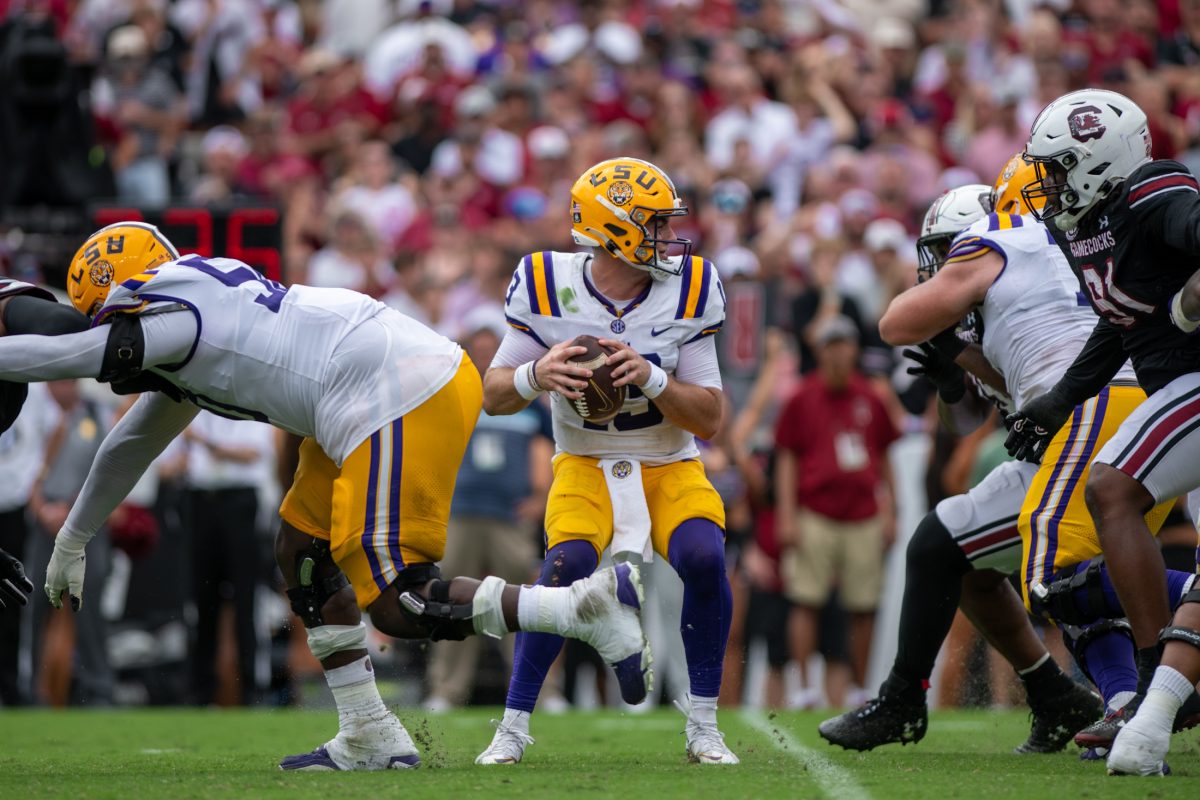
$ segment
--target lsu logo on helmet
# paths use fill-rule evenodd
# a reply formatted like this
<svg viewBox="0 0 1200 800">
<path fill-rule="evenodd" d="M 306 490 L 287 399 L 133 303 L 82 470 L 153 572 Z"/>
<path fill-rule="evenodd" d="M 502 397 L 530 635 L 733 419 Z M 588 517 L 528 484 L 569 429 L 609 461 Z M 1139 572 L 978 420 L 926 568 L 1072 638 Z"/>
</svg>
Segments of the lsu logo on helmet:
<svg viewBox="0 0 1200 800">
<path fill-rule="evenodd" d="M 1075 109 L 1068 118 L 1068 124 L 1072 137 L 1080 142 L 1101 138 L 1106 130 L 1106 126 L 1101 122 L 1101 110 L 1095 106 L 1087 105 Z"/>
<path fill-rule="evenodd" d="M 1024 152 L 1012 156 L 1002 169 L 991 192 L 992 207 L 995 212 L 1020 216 L 1031 213 L 1033 208 L 1024 195 L 1024 188 L 1038 180 L 1037 171 L 1034 165 L 1025 161 Z M 1045 201 L 1035 200 L 1039 211 Z"/>
<path fill-rule="evenodd" d="M 154 226 L 146 223 L 129 221 L 112 224 L 93 233 L 77 251 L 68 270 L 67 291 L 73 306 L 82 313 L 92 317 L 102 308 L 113 283 L 120 283 L 140 273 L 179 258 L 178 249 Z"/>
</svg>

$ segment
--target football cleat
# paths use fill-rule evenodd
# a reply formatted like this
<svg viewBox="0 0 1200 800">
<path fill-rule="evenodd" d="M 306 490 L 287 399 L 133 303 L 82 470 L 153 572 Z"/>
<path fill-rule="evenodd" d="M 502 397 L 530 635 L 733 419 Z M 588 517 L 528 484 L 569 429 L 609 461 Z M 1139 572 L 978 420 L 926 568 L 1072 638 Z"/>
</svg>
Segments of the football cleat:
<svg viewBox="0 0 1200 800">
<path fill-rule="evenodd" d="M 1135 716 L 1124 725 L 1119 732 L 1108 755 L 1107 763 L 1108 773 L 1114 775 L 1161 776 L 1167 774 L 1166 766 L 1164 760 L 1169 748 L 1171 732 L 1156 727 Z"/>
<path fill-rule="evenodd" d="M 606 568 L 570 585 L 570 610 L 573 618 L 564 631 L 565 635 L 579 639 L 592 646 L 615 671 L 623 700 L 631 705 L 642 702 L 653 687 L 652 656 L 640 622 L 640 611 L 645 598 L 637 565 L 622 563 L 613 568 Z"/>
<path fill-rule="evenodd" d="M 491 720 L 496 726 L 496 732 L 491 743 L 475 760 L 475 765 L 508 765 L 520 763 L 525 747 L 534 743 L 534 739 L 527 733 L 513 726 L 508 726 L 498 720 Z"/>
<path fill-rule="evenodd" d="M 819 734 L 830 743 L 852 750 L 867 751 L 886 744 L 895 743 L 905 744 L 919 742 L 926 734 L 928 723 L 928 711 L 924 702 L 908 701 L 881 693 L 880 696 L 870 700 L 857 709 L 826 720 L 819 725 Z"/>
<path fill-rule="evenodd" d="M 1084 748 L 1110 748 L 1117 735 L 1127 722 L 1132 719 L 1144 698 L 1140 696 L 1136 696 L 1120 708 L 1110 712 L 1102 719 L 1078 732 L 1074 738 L 1076 744 Z M 1176 715 L 1172 732 L 1176 733 L 1193 728 L 1200 724 L 1200 696 L 1194 692 L 1180 708 Z"/>
<path fill-rule="evenodd" d="M 1104 714 L 1104 701 L 1095 693 L 1078 683 L 1071 681 L 1071 688 L 1061 693 L 1056 693 L 1044 699 L 1030 696 L 1029 700 L 1032 722 L 1030 734 L 1026 742 L 1013 749 L 1019 754 L 1042 754 L 1060 752 L 1081 727 L 1095 721 Z"/>
<path fill-rule="evenodd" d="M 389 713 L 387 717 L 353 726 L 352 733 L 343 730 L 332 740 L 310 752 L 286 757 L 279 764 L 280 769 L 286 771 L 377 771 L 391 769 L 410 769 L 420 766 L 420 757 L 416 746 L 405 728 L 395 716 Z"/>
<path fill-rule="evenodd" d="M 715 765 L 719 764 L 736 765 L 740 763 L 739 759 L 724 742 L 724 734 L 720 732 L 715 722 L 704 722 L 697 719 L 692 707 L 690 695 L 685 695 L 683 702 L 677 700 L 673 703 L 688 719 L 685 727 L 686 743 L 686 752 L 689 761 L 693 763 Z"/>
</svg>

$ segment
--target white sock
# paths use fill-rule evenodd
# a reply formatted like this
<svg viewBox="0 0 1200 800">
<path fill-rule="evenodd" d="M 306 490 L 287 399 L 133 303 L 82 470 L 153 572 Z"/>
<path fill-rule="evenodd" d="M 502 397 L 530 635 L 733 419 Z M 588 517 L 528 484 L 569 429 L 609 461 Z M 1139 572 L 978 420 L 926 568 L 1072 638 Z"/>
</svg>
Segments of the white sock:
<svg viewBox="0 0 1200 800">
<path fill-rule="evenodd" d="M 339 728 L 341 732 L 352 733 L 359 725 L 383 719 L 392 714 L 383 702 L 376 685 L 374 672 L 369 655 L 364 657 L 344 666 L 326 670 L 325 676 L 336 703 L 339 716 Z"/>
<path fill-rule="evenodd" d="M 705 723 L 716 724 L 717 704 L 718 697 L 703 697 L 694 695 L 690 695 L 692 712 L 691 716 L 696 722 Z"/>
<path fill-rule="evenodd" d="M 1160 665 L 1156 670 L 1145 699 L 1139 709 L 1137 716 L 1141 718 L 1146 714 L 1149 722 L 1159 729 L 1171 730 L 1178 709 L 1195 689 L 1186 677 L 1173 668 Z"/>
<path fill-rule="evenodd" d="M 552 633 L 562 635 L 566 633 L 566 619 L 570 616 L 569 611 L 570 591 L 568 587 L 522 586 L 518 598 L 518 623 L 522 631 Z"/>
<path fill-rule="evenodd" d="M 514 729 L 526 734 L 529 732 L 529 722 L 531 714 L 529 712 L 506 708 L 504 714 L 501 724 L 502 726 Z"/>
</svg>

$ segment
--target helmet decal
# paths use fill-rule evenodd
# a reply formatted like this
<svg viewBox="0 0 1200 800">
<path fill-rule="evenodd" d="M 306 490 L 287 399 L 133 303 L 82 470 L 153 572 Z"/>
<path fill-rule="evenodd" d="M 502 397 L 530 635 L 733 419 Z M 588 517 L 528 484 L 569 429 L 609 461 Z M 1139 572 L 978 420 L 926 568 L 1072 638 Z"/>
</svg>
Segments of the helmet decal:
<svg viewBox="0 0 1200 800">
<path fill-rule="evenodd" d="M 111 263 L 105 260 L 98 260 L 90 267 L 89 277 L 92 284 L 98 287 L 106 287 L 110 285 L 112 281 L 114 273 L 114 269 Z"/>
<path fill-rule="evenodd" d="M 634 197 L 634 191 L 631 185 L 625 181 L 616 181 L 610 185 L 607 193 L 610 200 L 615 204 L 619 206 L 623 206 L 629 203 Z"/>
<path fill-rule="evenodd" d="M 1101 138 L 1107 129 L 1101 120 L 1101 110 L 1092 104 L 1075 109 L 1068 117 L 1068 125 L 1072 138 L 1080 142 L 1084 142 Z"/>
</svg>

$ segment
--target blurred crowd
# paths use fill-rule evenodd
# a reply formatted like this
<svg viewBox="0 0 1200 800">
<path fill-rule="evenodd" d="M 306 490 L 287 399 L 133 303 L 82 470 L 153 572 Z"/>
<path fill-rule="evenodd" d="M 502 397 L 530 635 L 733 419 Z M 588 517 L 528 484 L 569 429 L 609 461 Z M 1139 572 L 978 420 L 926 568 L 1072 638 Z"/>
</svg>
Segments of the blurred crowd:
<svg viewBox="0 0 1200 800">
<path fill-rule="evenodd" d="M 820 469 L 868 469 L 880 492 L 839 523 L 879 517 L 881 552 L 895 538 L 898 509 L 885 451 L 896 436 L 932 436 L 927 394 L 879 338 L 875 323 L 892 297 L 915 281 L 915 234 L 928 204 L 946 189 L 972 182 L 992 183 L 1008 158 L 1023 147 L 1032 118 L 1054 97 L 1085 85 L 1116 90 L 1133 98 L 1149 115 L 1155 153 L 1200 169 L 1200 0 L 237 0 L 0 0 L 0 63 L 25 116 L 0 110 L 0 151 L 20 154 L 22 124 L 52 85 L 79 120 L 71 129 L 84 147 L 78 159 L 18 159 L 0 195 L 5 210 L 55 202 L 44 190 L 56 175 L 66 197 L 90 175 L 127 207 L 260 201 L 283 210 L 284 281 L 356 288 L 463 342 L 491 329 L 517 259 L 534 249 L 570 250 L 567 191 L 586 166 L 620 154 L 651 160 L 669 173 L 692 213 L 674 227 L 715 264 L 727 291 L 729 317 L 719 344 L 730 404 L 725 432 L 706 451 L 710 471 L 729 501 L 731 544 L 742 600 L 757 609 L 747 640 L 768 617 L 771 667 L 818 648 L 850 664 L 851 682 L 863 686 L 866 653 L 835 632 L 871 633 L 862 618 L 875 610 L 855 596 L 848 613 L 826 592 L 787 588 L 799 578 L 786 566 L 790 520 L 774 532 L 776 440 L 795 469 L 809 458 L 784 419 L 793 391 L 819 380 L 867 385 L 888 423 Z M 985 433 L 965 443 L 937 434 L 922 504 L 966 487 Z M 50 80 L 38 67 L 51 51 L 62 56 L 68 74 Z M 527 502 L 519 516 L 536 542 L 536 511 Z M 853 346 L 852 374 L 838 379 L 846 355 L 839 343 Z M 841 702 L 845 687 L 825 689 L 830 702 Z"/>
</svg>

